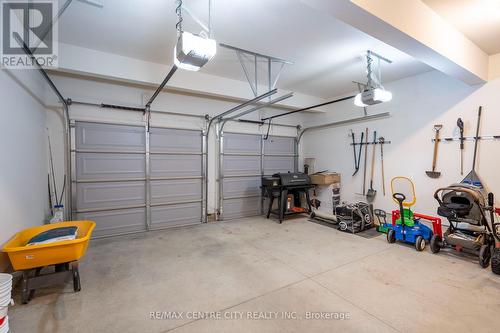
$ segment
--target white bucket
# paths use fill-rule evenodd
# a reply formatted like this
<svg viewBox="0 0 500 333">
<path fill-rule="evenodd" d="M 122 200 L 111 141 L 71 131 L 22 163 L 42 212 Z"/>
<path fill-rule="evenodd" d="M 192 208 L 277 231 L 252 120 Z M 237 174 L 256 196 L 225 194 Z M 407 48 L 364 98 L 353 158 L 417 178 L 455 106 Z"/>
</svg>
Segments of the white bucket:
<svg viewBox="0 0 500 333">
<path fill-rule="evenodd" d="M 10 283 L 8 284 L 6 284 L 2 286 L 0 286 L 0 294 L 1 294 L 10 290 L 11 290 L 12 286 L 12 284 Z"/>
<path fill-rule="evenodd" d="M 2 298 L 9 297 L 10 299 L 11 290 L 12 289 L 8 289 L 4 291 L 0 291 L 0 302 L 4 299 Z"/>
<path fill-rule="evenodd" d="M 1 288 L 5 285 L 11 285 L 12 283 L 12 275 L 4 273 L 0 273 L 0 288 Z"/>
<path fill-rule="evenodd" d="M 11 289 L 8 289 L 4 291 L 0 291 L 0 304 L 6 299 L 10 299 L 11 297 Z"/>
<path fill-rule="evenodd" d="M 9 331 L 9 320 L 8 316 L 6 317 L 5 318 L 5 319 L 3 323 L 0 327 L 0 333 L 8 333 Z"/>
<path fill-rule="evenodd" d="M 0 319 L 7 316 L 8 310 L 8 306 L 0 306 Z"/>
<path fill-rule="evenodd" d="M 0 307 L 7 307 L 11 302 L 12 279 L 12 275 L 3 273 L 0 273 Z M 2 309 L 0 308 L 0 312 Z"/>
</svg>

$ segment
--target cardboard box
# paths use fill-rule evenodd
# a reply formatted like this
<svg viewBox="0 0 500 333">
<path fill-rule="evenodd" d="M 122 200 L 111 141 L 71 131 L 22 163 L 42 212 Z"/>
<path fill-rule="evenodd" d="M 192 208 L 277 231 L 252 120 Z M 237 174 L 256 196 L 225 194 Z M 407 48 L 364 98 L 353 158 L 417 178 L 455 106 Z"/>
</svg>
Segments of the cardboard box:
<svg viewBox="0 0 500 333">
<path fill-rule="evenodd" d="M 312 184 L 319 185 L 328 185 L 338 183 L 340 183 L 340 174 L 338 173 L 318 173 L 320 174 L 316 174 L 310 175 L 311 180 Z"/>
</svg>

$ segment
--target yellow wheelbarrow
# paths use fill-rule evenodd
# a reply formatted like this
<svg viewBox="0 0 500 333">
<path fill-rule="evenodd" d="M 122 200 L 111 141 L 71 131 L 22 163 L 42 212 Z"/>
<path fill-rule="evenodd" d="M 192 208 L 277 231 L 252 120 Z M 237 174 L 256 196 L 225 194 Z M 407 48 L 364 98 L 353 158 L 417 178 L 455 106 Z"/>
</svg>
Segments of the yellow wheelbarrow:
<svg viewBox="0 0 500 333">
<path fill-rule="evenodd" d="M 81 290 L 80 277 L 78 267 L 78 260 L 83 257 L 87 249 L 90 237 L 95 226 L 95 222 L 91 221 L 69 221 L 28 228 L 16 234 L 6 243 L 3 249 L 8 255 L 14 270 L 23 272 L 22 291 L 22 303 L 27 304 L 33 297 L 36 289 L 50 286 L 56 284 L 63 283 L 72 278 L 73 282 L 74 291 L 77 292 Z M 41 233 L 52 229 L 73 226 L 78 227 L 76 239 L 57 242 L 48 244 L 32 245 L 27 245 L 28 241 L 33 237 Z M 54 266 L 54 272 L 41 274 L 42 269 L 48 266 Z"/>
</svg>

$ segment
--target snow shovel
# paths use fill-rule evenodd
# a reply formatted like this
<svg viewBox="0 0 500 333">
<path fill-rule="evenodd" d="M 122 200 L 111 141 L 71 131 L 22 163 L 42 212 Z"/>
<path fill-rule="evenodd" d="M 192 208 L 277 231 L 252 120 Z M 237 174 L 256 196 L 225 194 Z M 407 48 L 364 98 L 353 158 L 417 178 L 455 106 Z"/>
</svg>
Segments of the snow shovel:
<svg viewBox="0 0 500 333">
<path fill-rule="evenodd" d="M 443 126 L 441 125 L 434 125 L 435 136 L 434 151 L 433 156 L 432 171 L 426 171 L 427 176 L 431 178 L 439 178 L 441 174 L 441 172 L 436 171 L 436 166 L 438 149 L 439 139 L 439 133 Z"/>
<path fill-rule="evenodd" d="M 374 168 L 375 166 L 375 159 L 376 149 L 375 151 L 377 140 L 377 133 L 378 132 L 374 131 L 374 136 L 372 153 L 371 170 L 370 187 L 367 192 L 366 195 L 367 201 L 371 203 L 372 202 L 374 201 L 377 191 L 373 189 Z"/>
</svg>

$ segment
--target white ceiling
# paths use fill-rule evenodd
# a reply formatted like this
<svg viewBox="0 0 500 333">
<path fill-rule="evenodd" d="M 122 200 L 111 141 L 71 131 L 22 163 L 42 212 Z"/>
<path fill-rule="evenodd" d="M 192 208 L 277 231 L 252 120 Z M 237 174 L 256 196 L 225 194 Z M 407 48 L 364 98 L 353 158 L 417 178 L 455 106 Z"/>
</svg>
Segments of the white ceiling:
<svg viewBox="0 0 500 333">
<path fill-rule="evenodd" d="M 393 60 L 393 65 L 383 65 L 383 81 L 388 82 L 431 70 L 430 68 L 407 55 L 323 13 L 314 10 L 296 0 L 213 0 L 213 26 L 214 36 L 219 42 L 293 61 L 295 65 L 287 66 L 278 83 L 278 87 L 319 97 L 330 98 L 353 92 L 356 88 L 352 81 L 365 81 L 365 70 L 362 56 L 369 48 Z M 137 0 L 104 0 L 104 8 L 100 9 L 75 0 L 59 20 L 60 38 L 62 42 L 148 61 L 166 64 L 173 64 L 173 50 L 176 40 L 175 27 L 176 19 L 174 1 L 156 0 L 143 1 Z M 219 48 L 216 58 L 201 70 L 206 73 L 245 81 L 245 77 L 234 52 Z M 184 0 L 185 4 L 203 20 L 207 19 L 207 0 Z M 201 30 L 185 12 L 184 17 L 184 29 L 193 33 Z M 259 72 L 262 79 L 266 76 L 263 63 Z"/>
<path fill-rule="evenodd" d="M 421 0 L 425 3 L 439 15 L 474 42 L 477 46 L 490 55 L 500 53 L 500 0 Z"/>
</svg>

